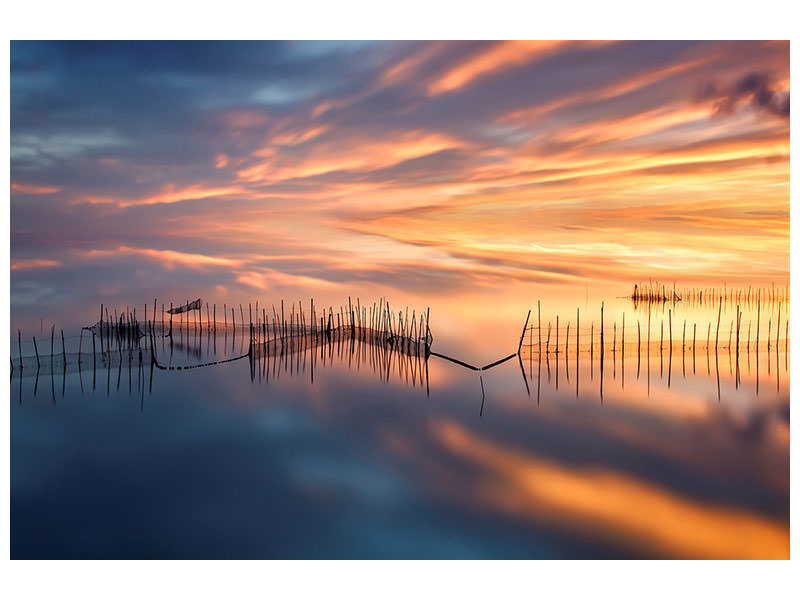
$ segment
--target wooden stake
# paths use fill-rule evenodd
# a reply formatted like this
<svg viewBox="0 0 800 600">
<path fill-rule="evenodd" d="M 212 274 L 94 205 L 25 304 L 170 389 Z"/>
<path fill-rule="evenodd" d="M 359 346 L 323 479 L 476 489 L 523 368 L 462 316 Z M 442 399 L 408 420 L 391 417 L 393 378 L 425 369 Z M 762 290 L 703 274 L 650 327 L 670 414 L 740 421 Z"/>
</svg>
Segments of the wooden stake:
<svg viewBox="0 0 800 600">
<path fill-rule="evenodd" d="M 760 288 L 758 292 L 757 307 L 757 331 L 756 335 L 755 348 L 756 352 L 758 352 L 760 332 L 760 310 L 761 302 L 760 300 L 761 292 Z"/>
<path fill-rule="evenodd" d="M 518 355 L 521 350 L 522 345 L 529 320 L 531 312 L 530 308 L 529 310 L 526 319 L 525 325 L 524 325 L 519 343 L 518 348 Z"/>
<path fill-rule="evenodd" d="M 35 350 L 35 354 L 37 362 L 37 368 L 41 367 L 40 366 L 40 362 L 38 352 L 38 345 L 37 347 L 35 336 L 33 336 L 33 341 Z"/>
</svg>

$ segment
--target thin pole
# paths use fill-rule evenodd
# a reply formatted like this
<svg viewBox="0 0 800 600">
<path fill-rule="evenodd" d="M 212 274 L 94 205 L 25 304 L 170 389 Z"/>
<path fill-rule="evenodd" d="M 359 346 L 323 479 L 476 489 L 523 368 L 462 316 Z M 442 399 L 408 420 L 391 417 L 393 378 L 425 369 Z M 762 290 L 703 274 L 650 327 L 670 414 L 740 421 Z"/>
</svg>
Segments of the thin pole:
<svg viewBox="0 0 800 600">
<path fill-rule="evenodd" d="M 35 351 L 36 358 L 37 362 L 37 370 L 40 366 L 40 362 L 38 352 L 38 348 L 36 343 L 35 336 L 33 336 L 33 340 Z"/>
<path fill-rule="evenodd" d="M 555 352 L 557 356 L 559 352 L 558 346 L 559 340 L 559 318 L 557 314 L 556 319 L 556 329 L 555 348 Z"/>
<path fill-rule="evenodd" d="M 759 344 L 760 326 L 760 307 L 761 303 L 760 300 L 761 292 L 760 288 L 758 292 L 757 317 L 757 330 L 756 337 L 755 346 L 756 354 L 758 351 Z"/>
<path fill-rule="evenodd" d="M 600 341 L 601 349 L 600 347 L 601 355 L 601 360 L 604 353 L 604 318 L 603 314 L 604 310 L 604 303 L 601 302 L 601 322 Z"/>
<path fill-rule="evenodd" d="M 529 320 L 531 312 L 530 308 L 529 310 L 526 319 L 526 321 L 522 331 L 522 334 L 519 342 L 518 349 L 517 353 L 519 354 L 522 345 Z"/>
<path fill-rule="evenodd" d="M 670 348 L 670 352 L 672 351 L 672 347 L 673 343 L 672 334 L 671 313 L 671 309 L 669 309 L 669 330 Z"/>
<path fill-rule="evenodd" d="M 637 318 L 637 354 L 640 355 L 641 353 L 641 331 L 640 322 Z"/>
<path fill-rule="evenodd" d="M 538 323 L 538 338 L 539 354 L 541 354 L 542 337 L 541 332 L 541 301 L 537 300 Z"/>
</svg>

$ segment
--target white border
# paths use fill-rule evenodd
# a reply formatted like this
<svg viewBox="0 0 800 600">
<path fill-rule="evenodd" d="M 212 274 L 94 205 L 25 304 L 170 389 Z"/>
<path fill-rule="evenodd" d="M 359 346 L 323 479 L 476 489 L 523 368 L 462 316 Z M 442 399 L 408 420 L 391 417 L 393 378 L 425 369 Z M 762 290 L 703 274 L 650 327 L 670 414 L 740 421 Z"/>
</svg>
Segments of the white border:
<svg viewBox="0 0 800 600">
<path fill-rule="evenodd" d="M 3 7 L 3 22 L 8 35 L 2 49 L 6 94 L 9 89 L 9 39 L 148 39 L 426 39 L 563 38 L 582 39 L 791 39 L 795 21 L 788 2 L 705 2 L 682 0 L 656 4 L 638 1 L 549 3 L 515 2 L 435 2 L 431 0 L 411 0 L 401 3 L 366 1 L 312 2 L 271 4 L 230 0 L 222 3 L 174 2 L 144 0 L 127 4 L 91 1 L 12 3 Z M 777 562 L 592 561 L 486 562 L 479 565 L 467 561 L 423 562 L 361 561 L 274 562 L 125 562 L 99 561 L 9 562 L 9 497 L 3 494 L 4 587 L 10 598 L 211 598 L 248 596 L 305 597 L 470 597 L 488 599 L 502 597 L 669 598 L 733 598 L 792 597 L 799 577 L 790 578 L 791 561 Z M 4 270 L 2 337 L 8 341 L 10 270 Z M 9 202 L 5 202 L 2 253 L 9 265 Z M 9 144 L 3 146 L 5 190 L 9 190 Z M 4 410 L 4 453 L 8 452 L 9 412 Z M 8 111 L 3 126 L 8 141 L 10 120 Z M 8 455 L 1 465 L 8 483 Z M 792 333 L 800 335 L 799 324 L 792 322 Z M 793 374 L 799 357 L 791 356 Z M 799 459 L 792 447 L 792 466 Z M 791 262 L 794 271 L 796 256 L 792 251 Z M 792 509 L 796 504 L 796 494 L 792 493 Z"/>
</svg>

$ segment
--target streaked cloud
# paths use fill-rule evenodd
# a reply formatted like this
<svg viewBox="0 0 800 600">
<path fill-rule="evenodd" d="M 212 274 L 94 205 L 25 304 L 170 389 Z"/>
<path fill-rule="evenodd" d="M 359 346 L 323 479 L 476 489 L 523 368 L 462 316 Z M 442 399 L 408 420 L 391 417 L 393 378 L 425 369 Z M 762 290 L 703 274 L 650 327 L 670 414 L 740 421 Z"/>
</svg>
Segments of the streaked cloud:
<svg viewBox="0 0 800 600">
<path fill-rule="evenodd" d="M 500 281 L 586 285 L 590 282 L 638 280 L 652 276 L 681 281 L 719 278 L 769 281 L 788 277 L 789 123 L 784 110 L 789 96 L 789 63 L 787 42 L 498 42 L 282 43 L 12 43 L 11 222 L 12 260 L 59 260 L 48 285 L 67 293 L 82 261 L 145 261 L 149 277 L 162 268 L 173 282 L 237 291 L 329 287 L 343 291 L 372 280 L 406 293 L 490 288 Z M 16 269 L 14 286 L 36 277 L 37 269 Z M 123 269 L 104 275 L 125 281 Z"/>
<path fill-rule="evenodd" d="M 51 194 L 59 192 L 61 188 L 57 186 L 39 185 L 34 185 L 22 183 L 16 183 L 12 182 L 10 186 L 11 192 L 17 194 Z"/>
<path fill-rule="evenodd" d="M 11 271 L 19 271 L 33 269 L 39 269 L 57 267 L 61 265 L 61 262 L 51 259 L 12 259 L 10 267 Z"/>
</svg>

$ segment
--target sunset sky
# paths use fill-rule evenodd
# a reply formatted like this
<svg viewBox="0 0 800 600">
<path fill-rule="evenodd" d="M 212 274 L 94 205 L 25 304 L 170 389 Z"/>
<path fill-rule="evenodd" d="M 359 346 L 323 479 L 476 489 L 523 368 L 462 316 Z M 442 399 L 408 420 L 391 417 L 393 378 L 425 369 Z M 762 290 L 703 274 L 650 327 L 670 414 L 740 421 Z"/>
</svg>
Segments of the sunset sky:
<svg viewBox="0 0 800 600">
<path fill-rule="evenodd" d="M 426 294 L 490 288 L 497 283 L 591 285 L 654 278 L 688 284 L 710 280 L 783 281 L 789 271 L 789 42 L 545 42 L 11 43 L 11 308 L 110 297 L 166 295 L 245 298 L 289 293 L 346 296 L 353 288 Z"/>
</svg>

